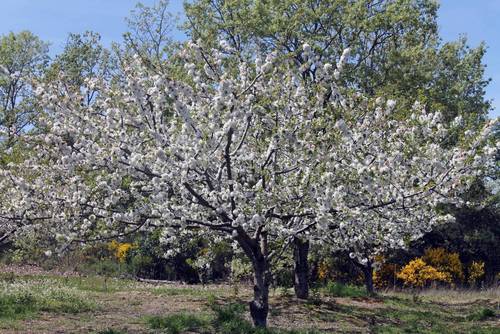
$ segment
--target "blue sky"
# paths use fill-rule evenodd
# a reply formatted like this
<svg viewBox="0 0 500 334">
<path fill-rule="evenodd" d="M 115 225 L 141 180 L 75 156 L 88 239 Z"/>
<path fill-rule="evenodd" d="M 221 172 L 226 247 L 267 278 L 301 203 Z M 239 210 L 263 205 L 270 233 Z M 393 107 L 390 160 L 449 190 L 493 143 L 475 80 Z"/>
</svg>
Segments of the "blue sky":
<svg viewBox="0 0 500 334">
<path fill-rule="evenodd" d="M 124 19 L 135 6 L 137 0 L 0 0 L 0 35 L 13 31 L 30 30 L 45 40 L 51 42 L 51 53 L 55 54 L 59 52 L 65 43 L 68 33 L 90 30 L 98 32 L 102 35 L 104 44 L 108 45 L 113 41 L 120 41 L 122 34 L 127 28 Z M 440 32 L 445 41 L 457 39 L 461 33 L 467 35 L 471 46 L 477 46 L 481 41 L 485 41 L 488 46 L 488 52 L 485 58 L 487 66 L 486 76 L 494 79 L 487 90 L 487 97 L 494 100 L 495 110 L 490 113 L 492 117 L 500 117 L 500 0 L 440 0 L 441 6 L 439 13 Z M 170 10 L 175 13 L 182 13 L 182 0 L 170 0 Z M 153 4 L 155 0 L 142 0 L 146 4 Z M 181 34 L 177 32 L 177 38 L 182 38 Z"/>
</svg>

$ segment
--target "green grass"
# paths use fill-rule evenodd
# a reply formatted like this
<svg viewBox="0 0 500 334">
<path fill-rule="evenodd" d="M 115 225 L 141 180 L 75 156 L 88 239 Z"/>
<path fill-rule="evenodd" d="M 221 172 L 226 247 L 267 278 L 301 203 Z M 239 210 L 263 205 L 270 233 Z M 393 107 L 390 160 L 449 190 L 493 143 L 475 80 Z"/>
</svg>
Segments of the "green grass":
<svg viewBox="0 0 500 334">
<path fill-rule="evenodd" d="M 94 276 L 80 277 L 77 276 L 73 277 L 51 277 L 52 280 L 56 280 L 59 284 L 77 289 L 81 291 L 89 292 L 110 293 L 122 291 L 125 291 L 129 289 L 134 288 L 137 283 L 136 281 L 125 279 L 112 278 L 100 276 Z"/>
<path fill-rule="evenodd" d="M 468 316 L 468 320 L 475 321 L 483 321 L 487 320 L 496 316 L 496 312 L 493 310 L 489 308 L 483 308 L 478 311 Z"/>
<path fill-rule="evenodd" d="M 471 320 L 483 321 L 495 316 L 495 312 L 491 309 L 485 308 L 473 313 L 469 316 L 463 313 L 462 307 L 450 304 L 446 307 L 442 305 L 431 302 L 413 302 L 411 298 L 385 297 L 383 303 L 387 306 L 373 312 L 373 318 L 375 321 L 373 333 L 413 333 L 432 334 L 475 333 L 479 334 L 492 332 L 493 328 L 479 325 Z M 500 332 L 497 327 L 496 333 Z"/>
<path fill-rule="evenodd" d="M 251 298 L 249 289 L 239 299 L 232 295 L 231 288 L 218 285 L 206 286 L 156 286 L 123 279 L 106 279 L 102 277 L 81 277 L 17 276 L 0 274 L 0 329 L 24 331 L 28 325 L 23 319 L 44 318 L 41 312 L 53 313 L 50 317 L 85 324 L 92 323 L 93 313 L 82 313 L 101 309 L 110 316 L 114 312 L 120 312 L 124 318 L 115 323 L 105 323 L 110 328 L 96 333 L 107 334 L 126 334 L 120 328 L 131 325 L 148 327 L 153 333 L 258 334 L 305 334 L 333 332 L 340 333 L 352 333 L 367 330 L 373 333 L 412 333 L 435 334 L 459 333 L 486 334 L 500 333 L 498 326 L 498 291 L 482 292 L 469 291 L 464 296 L 461 290 L 425 291 L 415 300 L 410 293 L 391 291 L 380 293 L 377 298 L 369 298 L 362 287 L 332 283 L 323 288 L 319 288 L 309 302 L 299 302 L 292 296 L 273 295 L 269 314 L 270 324 L 278 323 L 281 328 L 255 329 L 249 319 L 247 299 Z M 144 318 L 149 312 L 145 310 L 153 297 L 157 303 L 186 303 L 185 312 Z M 307 330 L 292 330 L 287 326 L 290 319 L 304 327 L 320 324 L 329 331 Z M 192 306 L 198 310 L 204 303 L 207 307 L 202 313 L 190 311 Z M 124 290 L 134 294 L 132 298 L 124 299 Z M 94 328 L 103 328 L 97 321 Z M 302 324 L 295 316 L 305 320 Z M 112 306 L 109 312 L 107 304 Z M 69 318 L 64 314 L 73 314 Z"/>
<path fill-rule="evenodd" d="M 18 280 L 0 281 L 0 319 L 7 320 L 13 320 L 24 319 L 40 312 L 67 313 L 75 314 L 81 312 L 86 312 L 98 309 L 97 304 L 77 289 L 59 284 L 57 280 L 42 279 L 44 280 L 35 279 L 33 280 Z"/>
<path fill-rule="evenodd" d="M 178 313 L 170 315 L 161 317 L 162 316 L 154 316 L 147 318 L 146 322 L 151 329 L 162 329 L 165 333 L 170 334 L 179 334 L 187 331 L 202 330 L 206 328 L 210 325 L 210 318 L 206 315 L 198 315 L 183 313 Z"/>
<path fill-rule="evenodd" d="M 194 296 L 198 297 L 209 298 L 216 295 L 219 296 L 228 294 L 227 290 L 220 288 L 203 289 L 199 287 L 154 287 L 149 289 L 149 291 L 156 295 L 163 296 Z"/>
<path fill-rule="evenodd" d="M 146 322 L 151 329 L 162 330 L 168 334 L 180 334 L 188 331 L 191 332 L 212 334 L 315 334 L 320 332 L 312 330 L 307 330 L 291 331 L 268 328 L 255 328 L 244 316 L 247 309 L 247 305 L 236 303 L 232 303 L 224 305 L 219 305 L 212 301 L 210 304 L 211 313 L 202 314 L 197 315 L 184 313 L 178 313 L 160 317 L 161 316 L 147 317 Z"/>
<path fill-rule="evenodd" d="M 102 331 L 97 332 L 97 334 L 126 334 L 126 333 L 120 330 L 118 330 L 110 328 L 111 329 L 100 330 Z"/>
<path fill-rule="evenodd" d="M 50 280 L 54 285 L 74 288 L 81 291 L 96 292 L 109 292 L 109 293 L 128 290 L 137 286 L 139 282 L 129 279 L 124 279 L 93 275 L 89 276 L 71 276 L 67 277 L 59 276 L 37 275 L 13 276 L 7 273 L 8 274 L 0 274 L 0 282 L 9 283 L 35 281 L 45 281 Z"/>
<path fill-rule="evenodd" d="M 361 287 L 353 285 L 346 285 L 341 283 L 333 282 L 329 282 L 324 289 L 325 294 L 334 297 L 366 297 L 367 293 L 365 289 Z"/>
</svg>

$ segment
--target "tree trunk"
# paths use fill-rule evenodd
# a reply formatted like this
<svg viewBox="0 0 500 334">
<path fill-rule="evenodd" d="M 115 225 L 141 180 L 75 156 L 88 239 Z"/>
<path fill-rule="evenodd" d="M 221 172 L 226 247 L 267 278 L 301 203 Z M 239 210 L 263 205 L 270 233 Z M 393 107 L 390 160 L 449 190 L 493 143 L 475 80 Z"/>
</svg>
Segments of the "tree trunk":
<svg viewBox="0 0 500 334">
<path fill-rule="evenodd" d="M 253 322 L 256 327 L 267 327 L 267 319 L 269 307 L 269 275 L 268 266 L 267 262 L 265 258 L 259 259 L 254 259 L 254 297 L 250 304 L 250 312 Z"/>
<path fill-rule="evenodd" d="M 372 264 L 370 261 L 365 265 L 363 267 L 363 272 L 365 281 L 365 285 L 367 292 L 371 296 L 375 294 L 374 292 L 373 279 L 373 271 Z"/>
<path fill-rule="evenodd" d="M 249 303 L 250 313 L 255 327 L 266 327 L 269 308 L 269 287 L 271 280 L 271 275 L 268 256 L 267 233 L 262 231 L 259 227 L 255 238 L 250 238 L 248 234 L 241 228 L 238 231 L 238 235 L 237 240 L 247 256 L 251 260 L 253 268 L 254 288 L 254 295 L 253 300 Z"/>
<path fill-rule="evenodd" d="M 294 238 L 294 260 L 295 264 L 294 271 L 294 287 L 295 293 L 297 298 L 302 299 L 307 299 L 309 296 L 308 273 L 309 271 L 308 259 L 309 245 L 309 241 L 304 241 L 299 238 Z"/>
</svg>

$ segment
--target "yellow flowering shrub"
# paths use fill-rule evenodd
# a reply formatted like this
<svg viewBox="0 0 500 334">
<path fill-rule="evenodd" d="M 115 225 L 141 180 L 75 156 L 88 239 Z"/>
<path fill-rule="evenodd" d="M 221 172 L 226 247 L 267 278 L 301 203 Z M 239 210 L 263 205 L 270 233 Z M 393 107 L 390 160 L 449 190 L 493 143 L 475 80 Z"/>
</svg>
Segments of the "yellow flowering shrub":
<svg viewBox="0 0 500 334">
<path fill-rule="evenodd" d="M 396 277 L 398 270 L 397 264 L 389 263 L 384 263 L 379 266 L 379 268 L 373 271 L 373 282 L 376 288 L 380 289 L 389 287 L 394 285 Z"/>
<path fill-rule="evenodd" d="M 131 243 L 122 243 L 115 241 L 117 240 L 112 240 L 108 245 L 108 249 L 113 252 L 113 254 L 116 260 L 121 263 L 125 262 L 128 252 L 132 249 L 136 248 L 137 246 Z"/>
<path fill-rule="evenodd" d="M 469 275 L 468 280 L 469 284 L 474 285 L 484 276 L 485 272 L 485 263 L 482 261 L 473 261 L 469 267 Z"/>
<path fill-rule="evenodd" d="M 322 261 L 319 263 L 318 270 L 318 279 L 322 281 L 326 281 L 329 277 L 330 276 L 331 268 L 328 262 L 324 261 Z"/>
<path fill-rule="evenodd" d="M 462 282 L 464 279 L 463 266 L 460 260 L 458 253 L 454 253 L 448 252 L 443 248 L 428 248 L 425 252 L 422 258 L 424 262 L 435 268 L 441 272 L 449 275 L 453 282 Z"/>
<path fill-rule="evenodd" d="M 422 258 L 416 258 L 408 263 L 397 275 L 397 278 L 402 280 L 405 286 L 421 287 L 428 286 L 432 282 L 438 282 L 451 283 L 451 278 L 449 274 L 441 272 L 432 266 L 428 265 Z"/>
</svg>

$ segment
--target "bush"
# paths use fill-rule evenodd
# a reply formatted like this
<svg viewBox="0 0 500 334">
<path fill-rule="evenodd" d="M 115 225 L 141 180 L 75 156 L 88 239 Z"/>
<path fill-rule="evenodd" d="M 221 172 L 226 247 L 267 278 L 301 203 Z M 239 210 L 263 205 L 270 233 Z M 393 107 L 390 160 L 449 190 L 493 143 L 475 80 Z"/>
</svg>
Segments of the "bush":
<svg viewBox="0 0 500 334">
<path fill-rule="evenodd" d="M 441 282 L 450 283 L 451 279 L 449 275 L 445 273 L 440 272 L 435 268 L 429 265 L 423 260 L 420 258 L 416 258 L 408 263 L 396 276 L 403 281 L 405 286 L 420 287 L 428 286 L 432 282 Z"/>
<path fill-rule="evenodd" d="M 117 240 L 112 240 L 108 245 L 108 249 L 112 252 L 115 258 L 118 262 L 123 263 L 126 261 L 127 257 L 131 250 L 137 248 L 137 245 L 130 243 L 126 242 L 122 243 L 115 241 Z"/>
<path fill-rule="evenodd" d="M 389 263 L 382 263 L 378 269 L 374 270 L 373 275 L 373 282 L 376 288 L 380 289 L 385 288 L 396 285 L 397 274 L 399 270 L 399 266 L 397 264 Z"/>
<path fill-rule="evenodd" d="M 460 260 L 458 253 L 454 253 L 448 252 L 443 248 L 429 248 L 425 250 L 422 260 L 431 266 L 435 268 L 440 272 L 445 274 L 449 276 L 449 280 L 456 283 L 463 282 L 464 278 L 463 270 L 463 266 Z"/>
<path fill-rule="evenodd" d="M 485 271 L 485 263 L 482 261 L 473 261 L 469 267 L 468 274 L 468 283 L 472 286 L 477 285 L 478 282 L 484 277 Z"/>
</svg>

